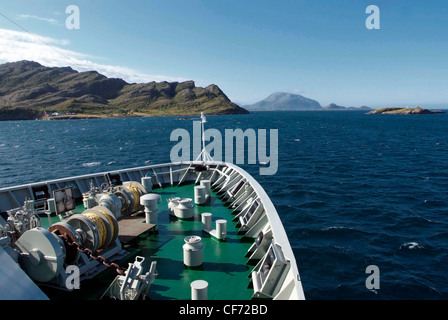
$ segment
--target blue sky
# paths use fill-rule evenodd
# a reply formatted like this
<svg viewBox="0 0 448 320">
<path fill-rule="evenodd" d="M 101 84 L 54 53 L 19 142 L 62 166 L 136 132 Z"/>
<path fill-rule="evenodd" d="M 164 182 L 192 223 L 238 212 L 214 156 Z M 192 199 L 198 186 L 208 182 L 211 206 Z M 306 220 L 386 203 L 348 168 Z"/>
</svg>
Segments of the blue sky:
<svg viewBox="0 0 448 320">
<path fill-rule="evenodd" d="M 194 80 L 199 87 L 215 83 L 235 102 L 242 105 L 256 102 L 277 91 L 296 93 L 317 100 L 324 106 L 333 102 L 340 105 L 380 107 L 394 105 L 448 107 L 448 4 L 441 0 L 424 1 L 406 0 L 304 0 L 285 1 L 245 0 L 135 0 L 131 1 L 83 0 L 32 0 L 2 1 L 0 13 L 12 20 L 21 27 L 0 16 L 0 63 L 29 59 L 50 66 L 71 65 L 74 69 L 82 71 L 94 69 L 108 76 L 123 77 L 127 82 L 170 81 Z M 68 5 L 77 5 L 80 10 L 80 30 L 68 30 L 65 25 L 66 15 L 65 10 Z M 365 12 L 368 5 L 377 5 L 380 10 L 380 30 L 369 30 L 364 26 L 368 16 Z M 32 32 L 33 37 L 22 29 Z M 53 47 L 45 46 L 40 40 Z"/>
</svg>

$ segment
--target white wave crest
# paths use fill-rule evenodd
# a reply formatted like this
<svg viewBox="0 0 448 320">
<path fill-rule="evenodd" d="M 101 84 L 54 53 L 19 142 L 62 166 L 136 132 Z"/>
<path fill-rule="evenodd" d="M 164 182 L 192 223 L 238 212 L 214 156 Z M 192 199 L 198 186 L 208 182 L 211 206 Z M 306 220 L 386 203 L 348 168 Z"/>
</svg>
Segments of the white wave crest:
<svg viewBox="0 0 448 320">
<path fill-rule="evenodd" d="M 421 245 L 416 242 L 409 242 L 407 243 L 406 243 L 400 246 L 400 249 L 410 249 L 408 250 L 421 249 L 425 247 Z"/>
<path fill-rule="evenodd" d="M 101 164 L 101 162 L 90 162 L 86 163 L 83 163 L 82 166 L 85 167 L 91 167 L 96 166 Z"/>
</svg>

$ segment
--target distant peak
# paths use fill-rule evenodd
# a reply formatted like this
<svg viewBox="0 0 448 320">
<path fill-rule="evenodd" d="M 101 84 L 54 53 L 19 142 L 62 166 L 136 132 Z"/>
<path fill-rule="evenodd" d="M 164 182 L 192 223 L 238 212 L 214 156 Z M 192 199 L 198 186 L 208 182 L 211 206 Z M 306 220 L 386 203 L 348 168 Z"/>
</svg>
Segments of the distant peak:
<svg viewBox="0 0 448 320">
<path fill-rule="evenodd" d="M 211 84 L 209 85 L 205 88 L 205 89 L 209 91 L 210 92 L 211 92 L 216 95 L 224 95 L 223 91 L 216 85 L 215 84 Z"/>
<path fill-rule="evenodd" d="M 295 96 L 293 95 L 299 96 L 296 94 L 285 92 L 276 92 L 270 95 L 273 96 Z"/>
<path fill-rule="evenodd" d="M 323 108 L 326 109 L 345 109 L 345 107 L 341 106 L 338 105 L 334 103 L 331 103 L 327 106 Z"/>
<path fill-rule="evenodd" d="M 297 94 L 290 93 L 284 92 L 275 92 L 266 98 L 254 104 L 246 107 L 255 110 L 271 110 L 269 111 L 278 110 L 317 110 L 321 109 L 321 105 L 316 101 Z"/>
<path fill-rule="evenodd" d="M 43 66 L 37 62 L 34 61 L 22 60 L 21 61 L 5 63 L 5 66 L 17 68 L 21 68 L 34 69 L 42 68 L 45 66 Z"/>
<path fill-rule="evenodd" d="M 22 60 L 21 61 L 13 62 L 9 63 L 12 64 L 22 65 L 38 67 L 42 67 L 43 66 L 39 63 L 34 61 Z"/>
</svg>

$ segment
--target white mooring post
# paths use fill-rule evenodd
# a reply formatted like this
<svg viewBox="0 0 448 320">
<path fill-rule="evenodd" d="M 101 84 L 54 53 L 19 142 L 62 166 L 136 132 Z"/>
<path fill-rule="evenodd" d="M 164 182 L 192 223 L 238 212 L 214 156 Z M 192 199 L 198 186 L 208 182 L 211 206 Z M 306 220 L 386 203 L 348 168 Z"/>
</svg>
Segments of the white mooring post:
<svg viewBox="0 0 448 320">
<path fill-rule="evenodd" d="M 191 299 L 194 300 L 207 300 L 208 298 L 208 282 L 203 280 L 196 280 L 191 283 Z"/>
</svg>

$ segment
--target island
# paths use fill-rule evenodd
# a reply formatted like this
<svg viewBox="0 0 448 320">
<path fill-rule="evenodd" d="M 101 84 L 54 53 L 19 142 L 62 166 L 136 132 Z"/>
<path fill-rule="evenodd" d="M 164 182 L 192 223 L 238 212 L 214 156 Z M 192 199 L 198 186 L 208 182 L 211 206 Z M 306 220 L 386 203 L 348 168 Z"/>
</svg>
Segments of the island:
<svg viewBox="0 0 448 320">
<path fill-rule="evenodd" d="M 378 109 L 368 112 L 368 114 L 392 114 L 409 115 L 430 114 L 436 114 L 445 113 L 444 111 L 438 110 L 431 110 L 419 107 L 411 108 L 387 107 L 389 108 L 384 108 Z"/>
<path fill-rule="evenodd" d="M 327 111 L 367 111 L 372 110 L 371 108 L 366 106 L 356 107 L 346 107 L 337 105 L 334 103 L 332 103 L 327 106 L 322 108 L 322 110 Z"/>
<path fill-rule="evenodd" d="M 251 105 L 245 105 L 244 108 L 250 111 L 288 111 L 319 110 L 323 107 L 316 101 L 297 94 L 295 94 L 284 92 L 277 92 L 272 94 L 266 98 Z"/>
<path fill-rule="evenodd" d="M 111 117 L 173 116 L 187 116 L 197 115 L 203 112 L 210 115 L 239 114 L 248 114 L 247 110 L 232 102 L 217 85 L 211 84 L 205 88 L 196 86 L 194 81 L 170 82 L 128 83 L 121 79 L 115 78 L 109 78 L 95 71 L 78 72 L 69 67 L 47 67 L 32 61 L 19 61 L 0 65 L 0 120 L 69 119 L 85 119 Z"/>
<path fill-rule="evenodd" d="M 284 92 L 276 92 L 266 98 L 251 105 L 245 105 L 244 108 L 250 111 L 369 111 L 373 109 L 366 106 L 356 107 L 346 107 L 337 105 L 332 103 L 325 107 L 322 107 L 318 101 L 296 94 Z"/>
</svg>

